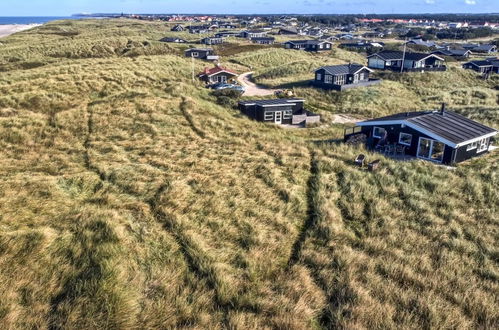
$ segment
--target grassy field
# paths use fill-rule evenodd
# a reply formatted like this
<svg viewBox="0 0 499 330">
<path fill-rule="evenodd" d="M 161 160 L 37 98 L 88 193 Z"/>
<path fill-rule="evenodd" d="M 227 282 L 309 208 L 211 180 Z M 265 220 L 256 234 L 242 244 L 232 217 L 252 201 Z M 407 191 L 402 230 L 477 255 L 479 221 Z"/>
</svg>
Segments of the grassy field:
<svg viewBox="0 0 499 330">
<path fill-rule="evenodd" d="M 0 329 L 52 328 L 104 329 L 157 328 L 316 329 L 337 328 L 497 328 L 499 324 L 499 215 L 499 156 L 496 152 L 449 169 L 421 161 L 396 162 L 335 141 L 341 138 L 343 127 L 327 121 L 335 113 L 351 113 L 366 117 L 412 109 L 434 108 L 444 99 L 453 109 L 497 128 L 499 124 L 497 77 L 487 82 L 456 68 L 442 74 L 385 76 L 382 86 L 338 94 L 297 85 L 296 94 L 307 98 L 307 104 L 326 118 L 321 126 L 308 129 L 284 129 L 251 121 L 234 109 L 222 106 L 199 82 L 191 82 L 191 61 L 180 56 L 187 45 L 160 44 L 157 40 L 172 34 L 164 23 L 119 20 L 55 22 L 1 40 L 0 49 L 0 295 Z M 361 55 L 340 50 L 319 55 L 267 47 L 255 47 L 238 40 L 236 46 L 224 46 L 222 63 L 238 70 L 255 70 L 257 81 L 274 87 L 311 78 L 310 71 L 321 65 L 363 60 Z M 360 151 L 382 160 L 382 169 L 374 174 L 354 167 L 351 161 Z M 195 70 L 201 71 L 206 63 L 195 61 Z"/>
</svg>

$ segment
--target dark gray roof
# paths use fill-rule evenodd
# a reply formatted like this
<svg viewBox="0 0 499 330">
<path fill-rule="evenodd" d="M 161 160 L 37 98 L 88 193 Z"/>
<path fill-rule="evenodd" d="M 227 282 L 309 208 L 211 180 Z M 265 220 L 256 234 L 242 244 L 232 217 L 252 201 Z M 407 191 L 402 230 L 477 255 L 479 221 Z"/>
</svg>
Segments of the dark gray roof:
<svg viewBox="0 0 499 330">
<path fill-rule="evenodd" d="M 491 61 L 485 60 L 474 60 L 476 61 L 471 61 L 464 64 L 471 64 L 477 66 L 477 67 L 492 66 L 492 65 Z"/>
<path fill-rule="evenodd" d="M 456 113 L 451 111 L 445 111 L 443 114 L 439 111 L 424 111 L 418 112 L 401 113 L 362 122 L 367 124 L 382 121 L 403 120 L 416 126 L 421 129 L 433 134 L 456 145 L 488 134 L 497 132 L 497 130 L 479 123 Z"/>
<path fill-rule="evenodd" d="M 472 52 L 468 49 L 451 49 L 445 50 L 447 49 L 444 49 L 433 52 L 432 54 L 442 54 L 448 56 L 463 56 L 467 54 L 465 53 Z"/>
<path fill-rule="evenodd" d="M 304 102 L 304 99 L 292 98 L 288 99 L 276 99 L 256 100 L 240 101 L 239 104 L 247 106 L 249 105 L 268 106 L 272 106 L 287 105 L 294 104 L 298 102 Z"/>
<path fill-rule="evenodd" d="M 318 69 L 316 71 L 323 69 L 332 75 L 338 75 L 353 74 L 357 72 L 363 68 L 368 68 L 363 65 L 354 63 L 350 64 L 348 64 L 329 66 L 325 66 Z"/>
<path fill-rule="evenodd" d="M 493 49 L 498 48 L 494 45 L 489 44 L 485 44 L 473 48 L 472 50 L 475 51 L 491 51 Z"/>
<path fill-rule="evenodd" d="M 382 51 L 369 56 L 368 57 L 376 56 L 376 55 L 386 60 L 402 60 L 404 57 L 404 55 L 402 51 L 390 51 L 386 50 L 388 51 Z M 420 53 L 406 52 L 405 54 L 405 59 L 408 60 L 419 61 L 430 56 L 437 56 L 433 54 Z"/>
<path fill-rule="evenodd" d="M 312 45 L 317 45 L 328 41 L 318 40 L 291 40 L 286 42 L 287 43 L 299 44 Z"/>
<path fill-rule="evenodd" d="M 251 40 L 275 40 L 275 38 L 273 37 L 255 37 L 251 38 Z"/>
</svg>

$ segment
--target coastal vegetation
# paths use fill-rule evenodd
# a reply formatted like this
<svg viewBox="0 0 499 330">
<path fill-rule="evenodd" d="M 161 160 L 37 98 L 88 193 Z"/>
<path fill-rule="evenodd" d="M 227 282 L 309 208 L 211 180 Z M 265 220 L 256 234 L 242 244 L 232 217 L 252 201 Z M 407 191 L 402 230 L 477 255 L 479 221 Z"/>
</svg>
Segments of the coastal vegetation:
<svg viewBox="0 0 499 330">
<path fill-rule="evenodd" d="M 307 100 L 306 106 L 324 117 L 320 126 L 307 129 L 285 129 L 252 121 L 191 78 L 193 61 L 182 56 L 188 46 L 159 43 L 160 38 L 175 35 L 165 23 L 112 19 L 55 22 L 2 39 L 0 54 L 0 329 L 49 328 L 53 329 L 208 328 L 316 328 L 498 328 L 499 254 L 498 244 L 499 210 L 499 154 L 495 152 L 450 168 L 418 160 L 399 162 L 341 142 L 344 125 L 331 123 L 332 116 L 341 112 L 364 118 L 410 110 L 435 109 L 444 100 L 449 108 L 494 127 L 499 128 L 498 77 L 486 80 L 455 65 L 448 72 L 403 75 L 381 73 L 384 82 L 379 86 L 339 93 L 311 89 L 305 82 L 319 65 L 363 61 L 362 55 L 339 49 L 320 55 L 271 47 L 256 49 L 234 39 L 235 46 L 222 57 L 222 63 L 240 72 L 254 70 L 257 82 L 271 87 L 288 88 Z M 372 173 L 353 165 L 352 161 L 359 152 L 382 162 L 381 170 Z M 201 71 L 208 63 L 195 60 L 194 71 Z"/>
</svg>

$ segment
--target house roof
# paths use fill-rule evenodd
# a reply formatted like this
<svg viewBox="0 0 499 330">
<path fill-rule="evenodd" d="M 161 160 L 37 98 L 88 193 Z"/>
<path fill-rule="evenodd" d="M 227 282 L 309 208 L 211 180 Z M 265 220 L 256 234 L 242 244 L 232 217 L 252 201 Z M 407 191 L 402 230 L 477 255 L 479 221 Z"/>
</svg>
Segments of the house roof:
<svg viewBox="0 0 499 330">
<path fill-rule="evenodd" d="M 195 51 L 193 52 L 199 51 L 197 52 L 203 51 L 208 52 L 213 51 L 213 48 L 189 48 L 191 49 L 187 49 L 186 52 L 190 52 Z"/>
<path fill-rule="evenodd" d="M 468 53 L 470 53 L 472 52 L 468 49 L 441 49 L 443 50 L 439 50 L 432 53 L 435 54 L 440 54 L 448 56 L 464 56 Z"/>
<path fill-rule="evenodd" d="M 435 57 L 441 60 L 445 60 L 433 54 L 406 52 L 404 58 L 404 53 L 401 51 L 383 51 L 376 53 L 369 56 L 368 57 L 378 56 L 385 60 L 401 60 L 405 58 L 405 60 L 408 60 L 419 61 L 429 57 Z"/>
<path fill-rule="evenodd" d="M 216 66 L 212 68 L 211 69 L 206 67 L 202 73 L 198 76 L 207 76 L 209 77 L 219 73 L 224 72 L 233 75 L 237 76 L 238 74 L 235 72 L 222 66 Z"/>
<path fill-rule="evenodd" d="M 493 136 L 497 134 L 497 130 L 479 123 L 456 113 L 451 111 L 444 111 L 443 114 L 439 111 L 421 111 L 419 112 L 412 112 L 402 113 L 374 119 L 357 123 L 360 126 L 404 124 L 431 137 L 452 147 L 456 147 L 470 143 L 486 136 Z"/>
<path fill-rule="evenodd" d="M 299 102 L 303 102 L 306 100 L 302 99 L 295 98 L 292 98 L 288 99 L 275 99 L 257 100 L 241 101 L 238 103 L 245 106 L 256 105 L 263 107 L 279 106 L 294 105 Z"/>
<path fill-rule="evenodd" d="M 436 43 L 431 41 L 424 41 L 421 39 L 413 39 L 407 42 L 408 43 L 409 43 L 422 46 L 429 47 L 435 47 L 436 45 Z"/>
<path fill-rule="evenodd" d="M 323 69 L 328 73 L 332 75 L 337 75 L 354 74 L 365 68 L 366 69 L 372 72 L 372 70 L 363 65 L 354 63 L 350 64 L 339 65 L 329 66 L 324 66 L 316 70 L 317 71 Z"/>
<path fill-rule="evenodd" d="M 287 43 L 297 44 L 312 45 L 316 45 L 327 42 L 329 41 L 319 40 L 291 40 L 286 42 Z"/>
<path fill-rule="evenodd" d="M 255 37 L 251 38 L 251 40 L 275 40 L 275 38 L 273 37 Z"/>
<path fill-rule="evenodd" d="M 492 66 L 492 63 L 490 61 L 486 60 L 478 60 L 474 61 L 471 61 L 464 64 L 471 64 L 478 67 L 485 67 Z"/>
<path fill-rule="evenodd" d="M 476 47 L 473 48 L 474 51 L 491 51 L 493 49 L 498 48 L 495 45 L 487 44 L 483 45 L 480 45 Z"/>
</svg>

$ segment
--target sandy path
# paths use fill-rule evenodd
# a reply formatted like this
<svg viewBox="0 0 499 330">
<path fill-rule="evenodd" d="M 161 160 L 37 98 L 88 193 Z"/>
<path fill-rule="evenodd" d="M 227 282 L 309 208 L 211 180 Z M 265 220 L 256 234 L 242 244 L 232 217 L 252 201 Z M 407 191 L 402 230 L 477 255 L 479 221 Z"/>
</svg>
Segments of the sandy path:
<svg viewBox="0 0 499 330">
<path fill-rule="evenodd" d="M 15 33 L 31 29 L 32 28 L 39 26 L 41 24 L 33 24 L 21 25 L 9 24 L 7 25 L 0 25 L 0 38 L 8 36 Z"/>
<path fill-rule="evenodd" d="M 274 94 L 276 90 L 274 89 L 268 89 L 252 82 L 251 79 L 253 72 L 247 72 L 242 74 L 238 77 L 238 81 L 244 88 L 245 86 L 245 91 L 244 96 L 261 96 L 274 95 Z"/>
<path fill-rule="evenodd" d="M 334 116 L 333 123 L 343 123 L 341 124 L 350 123 L 356 123 L 362 120 L 348 115 L 342 114 L 335 114 Z"/>
</svg>

